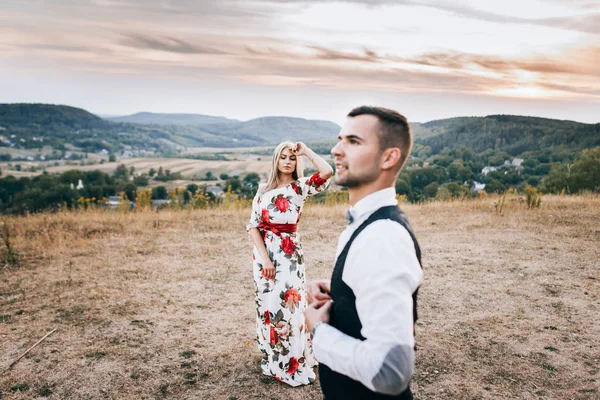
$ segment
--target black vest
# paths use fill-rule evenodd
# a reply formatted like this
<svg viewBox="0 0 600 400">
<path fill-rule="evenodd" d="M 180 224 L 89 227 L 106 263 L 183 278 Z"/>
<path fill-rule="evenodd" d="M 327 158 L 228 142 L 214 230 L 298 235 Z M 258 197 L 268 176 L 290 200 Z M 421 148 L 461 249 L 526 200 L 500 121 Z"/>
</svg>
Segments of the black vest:
<svg viewBox="0 0 600 400">
<path fill-rule="evenodd" d="M 421 264 L 421 254 L 419 246 L 410 226 L 406 216 L 397 206 L 386 206 L 377 210 L 355 230 L 337 259 L 332 275 L 331 284 L 331 296 L 333 300 L 329 324 L 348 335 L 361 340 L 366 340 L 361 334 L 362 325 L 357 312 L 355 302 L 356 298 L 351 288 L 343 282 L 342 277 L 347 255 L 351 245 L 356 238 L 369 224 L 382 219 L 388 219 L 399 223 L 408 231 L 413 241 L 419 263 Z M 413 396 L 409 388 L 399 395 L 393 396 L 373 392 L 361 383 L 346 376 L 333 371 L 321 362 L 319 366 L 319 378 L 323 393 L 327 400 L 391 399 L 412 400 Z M 417 289 L 413 294 L 413 313 L 414 323 L 417 319 Z"/>
</svg>

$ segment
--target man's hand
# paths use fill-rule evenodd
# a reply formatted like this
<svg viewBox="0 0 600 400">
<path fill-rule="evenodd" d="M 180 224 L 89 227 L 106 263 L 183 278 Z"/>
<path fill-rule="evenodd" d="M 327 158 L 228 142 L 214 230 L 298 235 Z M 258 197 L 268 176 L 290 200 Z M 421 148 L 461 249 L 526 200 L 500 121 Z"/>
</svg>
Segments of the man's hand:
<svg viewBox="0 0 600 400">
<path fill-rule="evenodd" d="M 329 281 L 324 280 L 322 281 L 313 281 L 308 284 L 307 293 L 307 300 L 309 305 L 316 301 L 328 300 L 332 298 L 329 296 L 330 290 L 330 285 Z"/>
<path fill-rule="evenodd" d="M 308 332 L 312 332 L 312 330 L 316 323 L 320 321 L 327 323 L 329 322 L 331 305 L 332 306 L 334 301 L 330 300 L 324 300 L 315 302 L 308 306 L 304 313 Z"/>
</svg>

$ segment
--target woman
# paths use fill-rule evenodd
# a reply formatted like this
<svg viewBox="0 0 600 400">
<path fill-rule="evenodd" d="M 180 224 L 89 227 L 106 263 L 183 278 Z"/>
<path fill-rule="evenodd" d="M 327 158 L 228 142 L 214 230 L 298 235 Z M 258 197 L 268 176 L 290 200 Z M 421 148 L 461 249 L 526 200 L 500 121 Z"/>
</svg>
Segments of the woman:
<svg viewBox="0 0 600 400">
<path fill-rule="evenodd" d="M 254 244 L 253 261 L 257 308 L 257 331 L 259 348 L 265 356 L 261 363 L 263 373 L 290 385 L 295 386 L 312 383 L 315 378 L 314 368 L 316 364 L 308 341 L 303 312 L 306 307 L 306 285 L 302 247 L 297 229 L 305 199 L 325 189 L 333 172 L 331 166 L 303 143 L 282 142 L 274 151 L 270 175 L 266 185 L 259 188 L 253 202 L 252 214 L 247 228 Z M 301 155 L 308 157 L 319 171 L 307 179 L 302 176 Z"/>
</svg>

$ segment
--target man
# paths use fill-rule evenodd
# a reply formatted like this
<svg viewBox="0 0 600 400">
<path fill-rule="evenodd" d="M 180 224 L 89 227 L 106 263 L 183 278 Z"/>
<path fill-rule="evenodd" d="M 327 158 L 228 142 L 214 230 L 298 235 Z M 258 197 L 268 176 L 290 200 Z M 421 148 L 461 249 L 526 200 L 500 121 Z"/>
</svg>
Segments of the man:
<svg viewBox="0 0 600 400">
<path fill-rule="evenodd" d="M 362 106 L 351 111 L 338 137 L 338 142 L 331 152 L 335 158 L 336 172 L 336 183 L 348 188 L 350 206 L 347 228 L 339 238 L 335 265 L 330 283 L 325 281 L 310 283 L 308 290 L 309 306 L 305 312 L 307 327 L 312 333 L 314 354 L 320 363 L 319 374 L 322 389 L 326 400 L 377 399 L 413 399 L 409 385 L 414 369 L 414 323 L 416 319 L 416 294 L 423 277 L 420 261 L 420 250 L 406 218 L 398 207 L 395 195 L 395 182 L 410 153 L 412 141 L 408 123 L 405 117 L 395 111 L 382 108 Z"/>
</svg>

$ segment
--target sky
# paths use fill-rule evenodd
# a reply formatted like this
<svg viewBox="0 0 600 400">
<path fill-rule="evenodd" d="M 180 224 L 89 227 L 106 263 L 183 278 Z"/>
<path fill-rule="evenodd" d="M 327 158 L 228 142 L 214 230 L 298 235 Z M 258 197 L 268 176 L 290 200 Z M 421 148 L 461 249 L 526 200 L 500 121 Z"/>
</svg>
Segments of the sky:
<svg viewBox="0 0 600 400">
<path fill-rule="evenodd" d="M 410 121 L 421 122 L 449 117 L 500 114 L 528 115 L 593 123 L 600 122 L 600 0 L 505 0 L 501 1 L 389 0 L 305 1 L 287 0 L 1 0 L 0 5 L 0 103 L 49 103 L 76 106 L 100 115 L 124 115 L 142 111 L 169 113 L 199 113 L 243 120 L 274 115 L 328 120 L 341 124 L 352 107 L 365 104 L 388 107 L 403 113 Z"/>
</svg>

